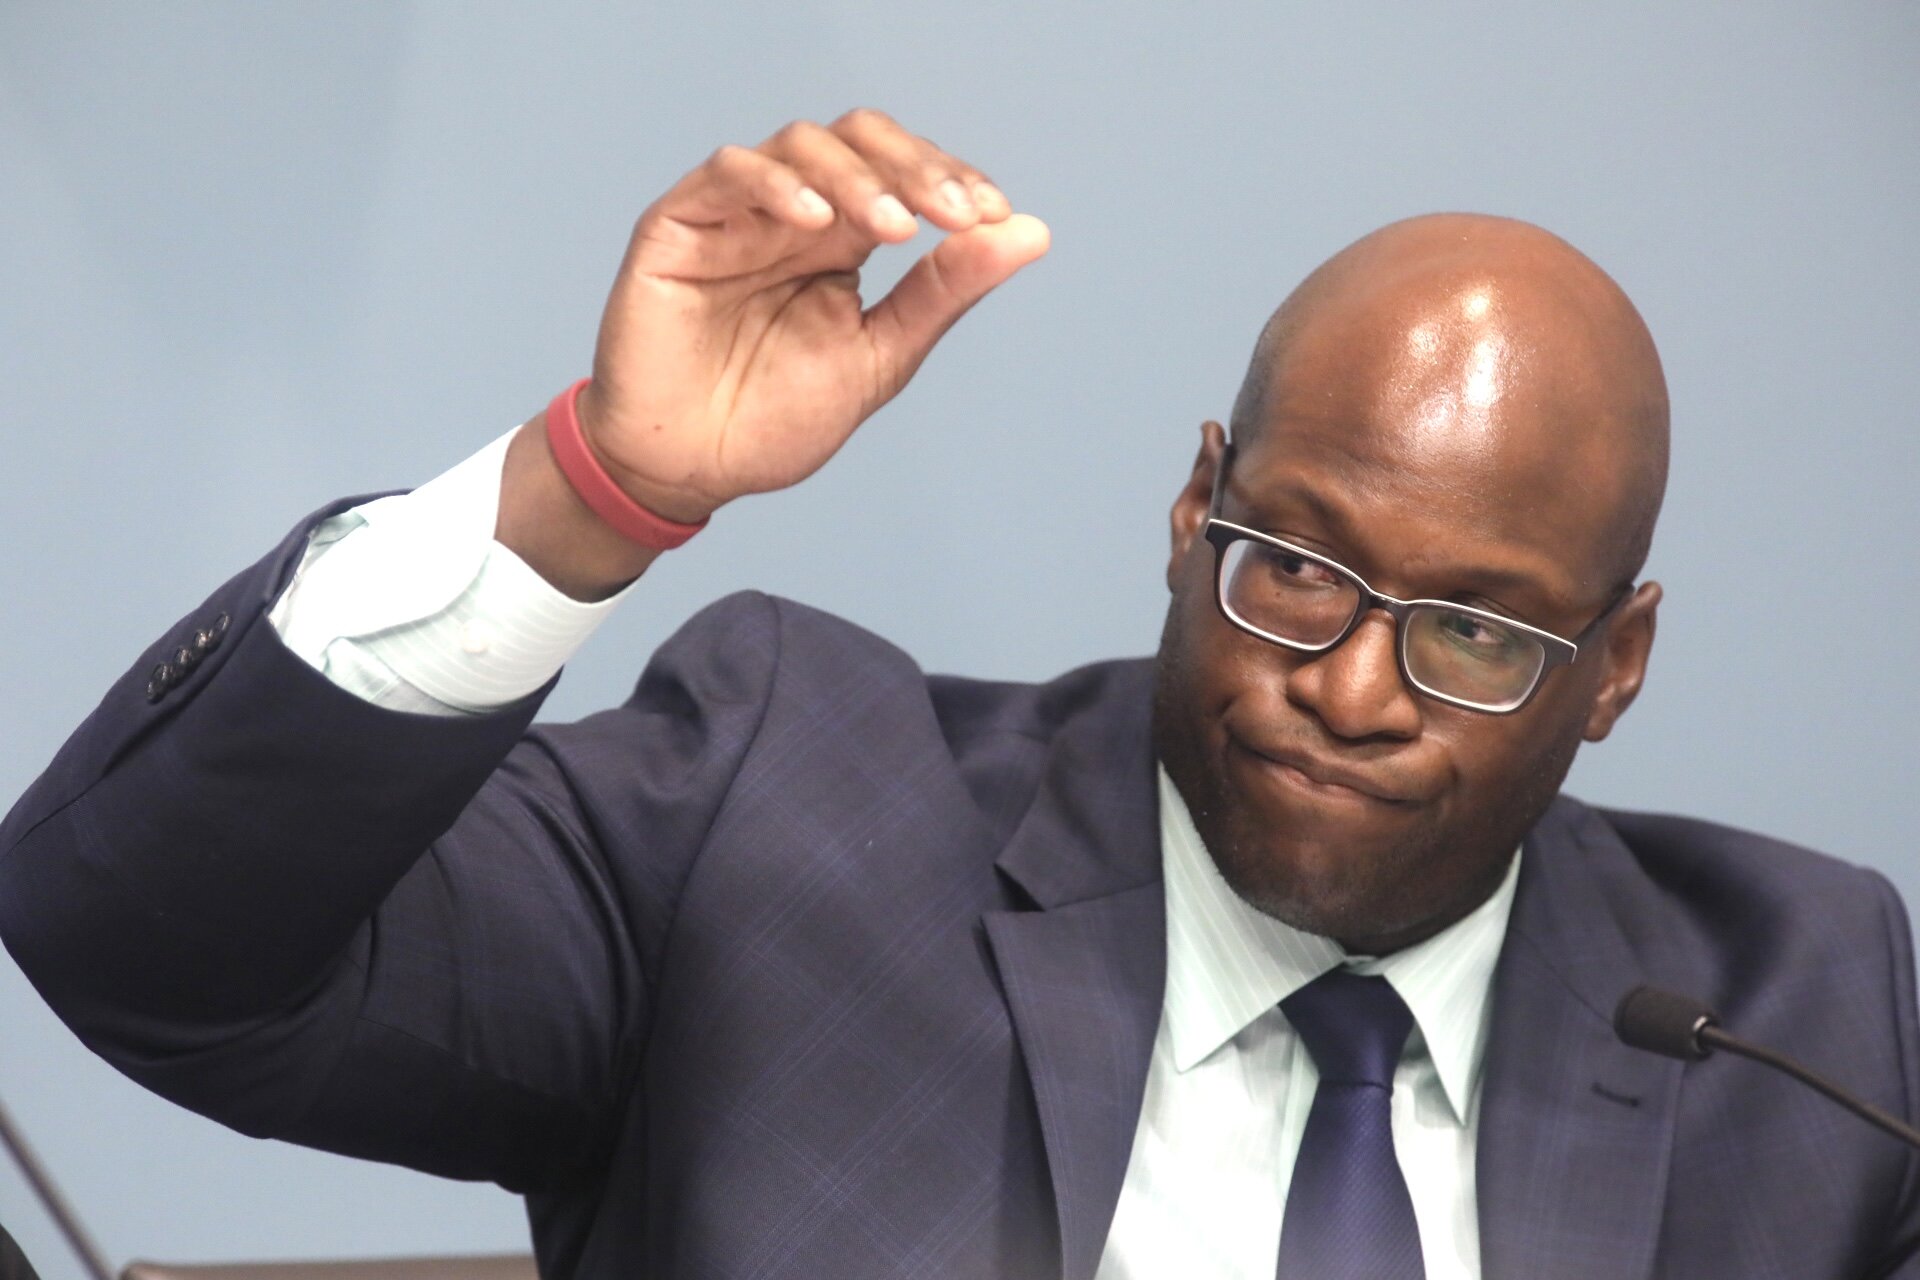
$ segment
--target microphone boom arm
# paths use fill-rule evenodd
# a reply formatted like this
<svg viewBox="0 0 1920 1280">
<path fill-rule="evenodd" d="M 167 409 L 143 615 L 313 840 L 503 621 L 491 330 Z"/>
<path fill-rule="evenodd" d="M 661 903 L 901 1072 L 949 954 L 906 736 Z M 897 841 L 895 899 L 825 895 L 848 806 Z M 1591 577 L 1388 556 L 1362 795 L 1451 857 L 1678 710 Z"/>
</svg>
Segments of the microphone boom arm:
<svg viewBox="0 0 1920 1280">
<path fill-rule="evenodd" d="M 1855 1097 L 1823 1077 L 1781 1054 L 1729 1034 L 1710 1021 L 1695 1032 L 1696 1038 L 1702 1048 L 1720 1049 L 1776 1069 L 1810 1087 L 1864 1120 L 1916 1148 L 1920 1148 L 1920 1131 L 1887 1112 L 1861 1099 Z"/>
</svg>

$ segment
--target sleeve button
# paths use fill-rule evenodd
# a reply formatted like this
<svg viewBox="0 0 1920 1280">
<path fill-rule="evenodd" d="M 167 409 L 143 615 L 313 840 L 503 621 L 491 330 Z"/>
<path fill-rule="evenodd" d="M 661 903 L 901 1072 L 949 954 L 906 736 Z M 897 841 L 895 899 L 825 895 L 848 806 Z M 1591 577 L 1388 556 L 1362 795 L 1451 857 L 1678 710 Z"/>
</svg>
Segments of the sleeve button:
<svg viewBox="0 0 1920 1280">
<path fill-rule="evenodd" d="M 173 685 L 175 674 L 173 667 L 166 663 L 161 663 L 153 669 L 145 690 L 148 702 L 158 702 L 169 690 Z"/>
</svg>

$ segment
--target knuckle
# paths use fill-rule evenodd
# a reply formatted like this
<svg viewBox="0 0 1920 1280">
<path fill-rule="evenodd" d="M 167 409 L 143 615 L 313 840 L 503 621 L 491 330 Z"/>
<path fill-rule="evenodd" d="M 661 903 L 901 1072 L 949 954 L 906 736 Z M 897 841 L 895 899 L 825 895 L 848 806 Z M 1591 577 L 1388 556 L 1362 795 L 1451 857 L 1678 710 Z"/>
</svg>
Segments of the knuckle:
<svg viewBox="0 0 1920 1280">
<path fill-rule="evenodd" d="M 774 142 L 790 146 L 803 141 L 810 136 L 817 127 L 807 120 L 793 120 L 781 127 L 773 136 Z"/>
<path fill-rule="evenodd" d="M 852 128 L 867 131 L 896 126 L 891 117 L 876 108 L 865 106 L 857 106 L 844 113 L 835 123 Z"/>
<path fill-rule="evenodd" d="M 883 193 L 887 188 L 870 170 L 861 168 L 848 170 L 836 175 L 835 186 L 849 202 L 868 202 Z"/>
</svg>

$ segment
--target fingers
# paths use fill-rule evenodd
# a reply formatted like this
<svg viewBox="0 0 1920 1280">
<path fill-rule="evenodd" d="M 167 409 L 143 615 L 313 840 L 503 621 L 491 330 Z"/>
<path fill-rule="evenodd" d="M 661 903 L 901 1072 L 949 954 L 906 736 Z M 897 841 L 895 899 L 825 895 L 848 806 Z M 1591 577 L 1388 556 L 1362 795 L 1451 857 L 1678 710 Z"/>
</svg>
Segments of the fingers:
<svg viewBox="0 0 1920 1280">
<path fill-rule="evenodd" d="M 838 215 L 876 240 L 892 243 L 909 238 L 917 232 L 916 211 L 883 166 L 874 164 L 836 131 L 804 120 L 786 126 L 763 144 L 761 150 L 791 167 L 809 185 L 820 191 Z"/>
<path fill-rule="evenodd" d="M 884 367 L 890 395 L 910 379 L 934 344 L 968 309 L 1021 268 L 1044 255 L 1050 245 L 1050 232 L 1043 222 L 1029 215 L 1012 215 L 997 222 L 980 224 L 949 237 L 918 261 L 887 296 L 871 307 L 864 318 L 869 337 Z"/>
<path fill-rule="evenodd" d="M 1012 212 L 1008 200 L 984 174 L 903 128 L 881 112 L 863 108 L 851 111 L 828 127 L 804 121 L 789 124 L 757 147 L 723 146 L 664 197 L 658 208 L 670 218 L 694 224 L 713 224 L 744 210 L 756 210 L 797 228 L 818 230 L 842 220 L 875 241 L 898 242 L 914 236 L 920 215 L 948 232 L 1005 220 Z"/>
<path fill-rule="evenodd" d="M 885 114 L 867 107 L 848 112 L 831 127 L 914 211 L 947 231 L 962 230 L 981 221 L 1001 221 L 1012 211 L 1004 196 L 981 172 L 922 138 L 909 133 Z"/>
<path fill-rule="evenodd" d="M 717 223 L 743 210 L 760 210 L 781 221 L 807 229 L 819 229 L 834 221 L 834 208 L 817 189 L 809 185 L 794 168 L 758 150 L 729 144 L 718 148 L 703 165 L 692 172 L 660 201 L 662 210 L 677 220 L 696 224 Z"/>
</svg>

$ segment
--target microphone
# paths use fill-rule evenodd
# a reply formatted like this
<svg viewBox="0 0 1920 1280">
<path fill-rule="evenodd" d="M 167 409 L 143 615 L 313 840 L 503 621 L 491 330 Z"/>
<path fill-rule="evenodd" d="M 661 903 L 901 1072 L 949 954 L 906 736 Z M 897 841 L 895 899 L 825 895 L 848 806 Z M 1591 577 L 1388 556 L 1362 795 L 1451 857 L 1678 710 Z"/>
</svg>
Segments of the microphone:
<svg viewBox="0 0 1920 1280">
<path fill-rule="evenodd" d="M 1642 984 L 1628 992 L 1618 1004 L 1614 1019 L 1616 1034 L 1627 1045 L 1684 1061 L 1704 1059 L 1712 1051 L 1699 1039 L 1703 1031 L 1716 1025 L 1717 1019 L 1706 1005 L 1687 997 Z"/>
<path fill-rule="evenodd" d="M 1891 1114 L 1856 1097 L 1784 1055 L 1734 1036 L 1721 1028 L 1717 1017 L 1707 1005 L 1689 997 L 1644 985 L 1627 992 L 1615 1010 L 1614 1025 L 1618 1038 L 1629 1046 L 1685 1061 L 1700 1061 L 1717 1049 L 1769 1066 L 1810 1087 L 1875 1126 L 1914 1147 L 1920 1149 L 1920 1132 Z"/>
</svg>

